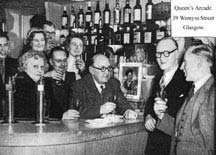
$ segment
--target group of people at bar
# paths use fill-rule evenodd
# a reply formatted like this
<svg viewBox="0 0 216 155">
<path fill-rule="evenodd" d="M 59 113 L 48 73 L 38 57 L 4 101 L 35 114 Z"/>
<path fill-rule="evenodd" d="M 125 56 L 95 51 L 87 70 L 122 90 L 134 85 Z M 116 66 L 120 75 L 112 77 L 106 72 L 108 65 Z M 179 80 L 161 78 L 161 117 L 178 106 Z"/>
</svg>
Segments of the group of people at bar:
<svg viewBox="0 0 216 155">
<path fill-rule="evenodd" d="M 82 55 L 84 48 L 84 42 L 78 35 L 68 36 L 65 41 L 59 45 L 55 42 L 51 41 L 55 35 L 55 27 L 51 22 L 45 21 L 43 29 L 35 28 L 31 28 L 28 32 L 23 50 L 18 60 L 8 56 L 9 50 L 9 39 L 6 33 L 0 32 L 0 97 L 1 101 L 0 112 L 2 117 L 7 117 L 6 102 L 6 97 L 5 84 L 7 84 L 9 77 L 15 76 L 14 109 L 14 115 L 16 119 L 30 119 L 35 120 L 37 110 L 37 84 L 43 76 L 45 83 L 45 92 L 46 114 L 48 118 L 65 119 L 73 119 L 77 118 L 88 119 L 96 118 L 110 114 L 117 114 L 122 115 L 126 118 L 137 118 L 137 113 L 132 106 L 129 104 L 122 91 L 120 82 L 115 78 L 111 76 L 113 70 L 110 63 L 109 58 L 102 54 L 95 54 L 91 59 L 88 65 L 82 59 Z M 144 115 L 144 124 L 146 129 L 149 133 L 145 150 L 145 155 L 163 155 L 172 154 L 183 155 L 214 154 L 214 134 L 215 102 L 215 83 L 212 70 L 214 66 L 215 56 L 212 44 L 206 43 L 204 39 L 196 40 L 186 49 L 182 48 L 181 43 L 170 37 L 164 38 L 157 43 L 155 55 L 158 65 L 162 71 L 155 77 L 151 95 L 145 106 Z"/>
</svg>

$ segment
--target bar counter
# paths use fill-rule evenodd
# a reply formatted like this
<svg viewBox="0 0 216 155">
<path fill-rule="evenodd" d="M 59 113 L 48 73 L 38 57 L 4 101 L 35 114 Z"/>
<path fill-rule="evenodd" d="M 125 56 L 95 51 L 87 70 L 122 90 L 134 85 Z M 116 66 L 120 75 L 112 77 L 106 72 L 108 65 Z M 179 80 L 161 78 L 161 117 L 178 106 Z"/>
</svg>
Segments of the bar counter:
<svg viewBox="0 0 216 155">
<path fill-rule="evenodd" d="M 49 123 L 45 126 L 36 126 L 31 122 L 21 122 L 10 125 L 6 124 L 0 124 L 0 155 L 70 155 L 103 155 L 139 155 L 144 154 L 145 147 L 147 138 L 147 133 L 144 127 L 143 118 L 137 118 L 139 119 L 123 120 L 121 122 L 105 125 L 101 125 L 98 127 L 92 126 L 83 120 L 74 120 L 54 121 Z"/>
</svg>

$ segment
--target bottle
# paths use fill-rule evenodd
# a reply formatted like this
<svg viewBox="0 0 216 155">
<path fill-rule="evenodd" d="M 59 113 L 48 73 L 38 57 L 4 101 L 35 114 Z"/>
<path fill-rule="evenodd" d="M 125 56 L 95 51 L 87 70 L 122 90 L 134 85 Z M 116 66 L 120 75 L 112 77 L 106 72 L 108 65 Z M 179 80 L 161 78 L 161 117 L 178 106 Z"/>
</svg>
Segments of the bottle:
<svg viewBox="0 0 216 155">
<path fill-rule="evenodd" d="M 104 38 L 103 29 L 102 22 L 102 18 L 100 18 L 99 22 L 99 26 L 97 30 L 97 35 L 96 40 L 97 38 L 97 44 L 102 45 L 100 44 L 104 44 Z"/>
<path fill-rule="evenodd" d="M 153 33 L 150 27 L 149 26 L 148 24 L 145 28 L 143 37 L 143 41 L 145 44 L 149 44 L 153 43 Z"/>
<path fill-rule="evenodd" d="M 131 39 L 130 26 L 128 26 L 124 29 L 126 30 L 123 32 L 123 44 L 130 44 L 131 43 L 130 40 L 131 40 L 130 37 Z"/>
<path fill-rule="evenodd" d="M 133 20 L 134 18 L 134 23 L 139 24 L 141 24 L 142 20 L 142 8 L 140 4 L 140 0 L 136 0 L 136 5 L 134 7 L 134 14 L 133 12 L 134 17 Z"/>
<path fill-rule="evenodd" d="M 67 29 L 68 27 L 68 17 L 67 13 L 66 6 L 64 6 L 64 10 L 62 16 L 61 15 L 62 23 L 62 29 Z"/>
<path fill-rule="evenodd" d="M 123 28 L 119 26 L 118 25 L 117 30 L 115 33 L 115 44 L 117 45 L 121 45 L 123 42 L 122 29 Z"/>
<path fill-rule="evenodd" d="M 152 0 L 148 0 L 148 1 L 145 7 L 145 12 L 146 22 L 148 22 L 152 20 L 153 19 L 152 15 L 153 9 L 153 5 Z"/>
<path fill-rule="evenodd" d="M 70 28 L 72 29 L 76 27 L 76 15 L 74 7 L 74 5 L 71 5 L 71 9 L 70 20 Z"/>
<path fill-rule="evenodd" d="M 91 0 L 90 2 L 89 0 L 88 5 L 86 13 L 86 28 L 88 28 L 92 26 L 93 26 L 92 23 L 92 17 L 91 4 Z"/>
<path fill-rule="evenodd" d="M 95 13 L 94 11 L 94 23 L 95 27 L 98 27 L 99 26 L 99 22 L 101 17 L 100 5 L 99 1 L 97 1 Z"/>
<path fill-rule="evenodd" d="M 116 25 L 119 25 L 121 22 L 121 11 L 119 3 L 119 0 L 116 0 L 116 7 L 115 5 L 113 13 L 114 17 L 113 16 L 114 22 L 112 22 Z"/>
<path fill-rule="evenodd" d="M 44 124 L 45 112 L 44 106 L 45 108 L 44 101 L 44 93 L 45 95 L 44 90 L 44 81 L 42 77 L 41 77 L 38 83 L 37 88 L 37 105 L 38 103 L 37 108 L 37 118 L 36 125 L 42 125 Z"/>
<path fill-rule="evenodd" d="M 82 5 L 79 6 L 78 19 L 78 28 L 84 28 L 84 15 Z"/>
<path fill-rule="evenodd" d="M 142 31 L 140 25 L 136 25 L 135 29 L 134 27 L 133 38 L 133 42 L 134 44 L 138 44 L 142 42 Z"/>
<path fill-rule="evenodd" d="M 108 0 L 106 0 L 105 8 L 103 12 L 103 18 L 104 16 L 103 21 L 104 19 L 104 24 L 109 25 L 110 24 L 111 12 L 109 8 L 109 5 Z"/>
<path fill-rule="evenodd" d="M 131 2 L 128 0 L 126 0 L 126 4 L 123 10 L 124 17 L 123 21 L 124 19 L 123 23 L 126 25 L 130 25 L 131 21 L 131 8 L 129 3 Z"/>
<path fill-rule="evenodd" d="M 95 26 L 93 29 L 92 27 L 91 34 L 91 45 L 97 45 L 97 38 L 96 40 L 97 36 L 97 30 Z"/>
</svg>

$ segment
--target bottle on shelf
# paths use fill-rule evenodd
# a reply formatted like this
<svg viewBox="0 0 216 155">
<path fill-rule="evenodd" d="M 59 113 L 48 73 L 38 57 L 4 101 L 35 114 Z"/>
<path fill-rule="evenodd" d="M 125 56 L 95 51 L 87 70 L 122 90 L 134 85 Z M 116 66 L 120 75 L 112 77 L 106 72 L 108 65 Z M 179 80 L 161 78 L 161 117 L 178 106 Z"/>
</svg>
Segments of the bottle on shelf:
<svg viewBox="0 0 216 155">
<path fill-rule="evenodd" d="M 156 37 L 156 42 L 157 42 L 163 38 L 165 37 L 166 33 L 166 25 L 163 25 L 166 23 L 163 21 L 157 21 L 156 24 L 156 33 L 155 31 L 156 35 L 155 39 Z"/>
<path fill-rule="evenodd" d="M 76 15 L 74 7 L 74 5 L 71 5 L 71 9 L 70 20 L 70 29 L 76 28 Z"/>
<path fill-rule="evenodd" d="M 116 45 L 120 45 L 123 44 L 123 39 L 122 30 L 122 26 L 121 28 L 118 24 L 117 31 L 115 33 L 115 43 Z"/>
<path fill-rule="evenodd" d="M 131 21 L 131 12 L 130 1 L 128 0 L 126 0 L 126 4 L 123 10 L 123 23 L 126 25 L 130 25 Z"/>
<path fill-rule="evenodd" d="M 95 27 L 99 27 L 99 23 L 101 16 L 100 5 L 99 1 L 97 1 L 96 8 L 96 10 L 94 12 L 94 25 Z"/>
<path fill-rule="evenodd" d="M 154 43 L 153 38 L 154 40 L 154 36 L 153 33 L 154 35 L 153 25 L 152 24 L 148 24 L 148 22 L 144 28 L 143 37 L 143 43 L 148 44 Z"/>
<path fill-rule="evenodd" d="M 105 7 L 105 8 L 103 12 L 103 18 L 104 24 L 109 25 L 110 25 L 111 13 L 110 9 L 109 8 L 109 4 L 108 0 L 106 0 Z"/>
<path fill-rule="evenodd" d="M 97 31 L 96 27 L 95 27 L 91 29 L 91 45 L 97 45 Z"/>
<path fill-rule="evenodd" d="M 123 44 L 131 44 L 131 37 L 130 26 L 126 26 L 126 27 L 123 33 Z"/>
<path fill-rule="evenodd" d="M 78 19 L 78 28 L 84 28 L 84 14 L 82 5 L 79 6 Z"/>
<path fill-rule="evenodd" d="M 62 27 L 61 25 L 62 29 L 68 29 L 68 18 L 66 6 L 64 6 L 64 8 L 63 13 L 61 17 L 62 25 L 61 23 Z"/>
<path fill-rule="evenodd" d="M 134 6 L 133 15 L 134 15 L 133 18 L 134 23 L 139 24 L 141 24 L 142 20 L 142 8 L 140 4 L 140 0 L 136 0 L 136 5 Z"/>
<path fill-rule="evenodd" d="M 140 25 L 136 25 L 135 29 L 134 27 L 133 36 L 133 42 L 134 44 L 138 44 L 142 43 L 142 39 L 143 37 L 142 36 L 143 32 L 142 34 L 142 29 Z"/>
<path fill-rule="evenodd" d="M 145 7 L 145 14 L 146 22 L 152 21 L 153 19 L 153 13 L 152 15 L 153 9 L 153 7 L 154 3 L 153 5 L 152 0 L 148 0 L 148 1 Z"/>
<path fill-rule="evenodd" d="M 114 8 L 113 14 L 114 18 L 113 16 L 114 22 L 113 20 L 114 25 L 119 25 L 121 22 L 121 9 L 119 4 L 119 0 L 116 0 L 116 6 Z"/>
<path fill-rule="evenodd" d="M 88 28 L 94 25 L 92 23 L 92 18 L 93 14 L 92 16 L 91 5 L 91 0 L 90 2 L 89 0 L 88 5 L 85 18 L 86 18 L 86 28 Z"/>
<path fill-rule="evenodd" d="M 97 38 L 97 44 L 100 45 L 104 44 L 104 36 L 103 31 L 102 18 L 100 18 L 99 22 L 99 26 L 97 30 L 97 35 L 96 40 Z"/>
</svg>

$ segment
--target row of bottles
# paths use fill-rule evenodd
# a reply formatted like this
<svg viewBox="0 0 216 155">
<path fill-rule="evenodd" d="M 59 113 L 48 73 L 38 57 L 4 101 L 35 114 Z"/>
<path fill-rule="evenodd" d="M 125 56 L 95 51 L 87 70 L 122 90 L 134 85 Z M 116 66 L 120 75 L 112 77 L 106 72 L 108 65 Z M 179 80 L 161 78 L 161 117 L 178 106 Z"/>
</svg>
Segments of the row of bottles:
<svg viewBox="0 0 216 155">
<path fill-rule="evenodd" d="M 88 2 L 87 11 L 84 13 L 82 4 L 79 7 L 79 11 L 76 15 L 75 10 L 73 3 L 71 6 L 71 11 L 69 15 L 67 14 L 67 10 L 66 6 L 64 6 L 64 10 L 62 16 L 61 15 L 62 23 L 62 29 L 75 28 L 79 28 L 90 27 L 94 26 L 95 27 L 99 27 L 100 22 L 102 22 L 102 24 L 107 24 L 108 26 L 111 22 L 111 11 L 109 5 L 109 0 L 106 0 L 105 7 L 105 9 L 101 13 L 100 6 L 100 1 L 97 1 L 95 11 L 93 12 L 91 8 L 91 1 Z M 136 24 L 141 24 L 142 22 L 142 7 L 140 4 L 140 0 L 136 0 L 136 4 L 133 9 L 131 8 L 130 4 L 130 0 L 126 0 L 126 3 L 123 9 L 123 24 L 129 26 L 132 22 Z M 116 4 L 114 8 L 113 9 L 113 24 L 116 25 L 120 25 L 121 23 L 121 10 L 119 0 L 116 0 Z M 152 0 L 148 0 L 148 2 L 145 7 L 146 17 L 146 22 L 151 21 L 152 19 L 152 15 L 153 5 Z M 131 21 L 132 12 L 133 10 L 133 21 Z M 103 12 L 103 17 L 102 15 Z"/>
<path fill-rule="evenodd" d="M 83 33 L 86 43 L 86 45 L 96 45 L 101 44 L 110 45 L 114 44 L 118 45 L 133 44 L 148 44 L 155 43 L 162 38 L 170 35 L 168 32 L 166 27 L 160 27 L 156 24 L 153 22 L 148 24 L 144 24 L 118 25 L 117 27 L 117 31 L 114 31 L 113 28 L 106 24 L 102 25 L 100 19 L 99 23 L 99 27 L 93 27 L 86 29 L 85 28 L 85 33 Z"/>
</svg>

